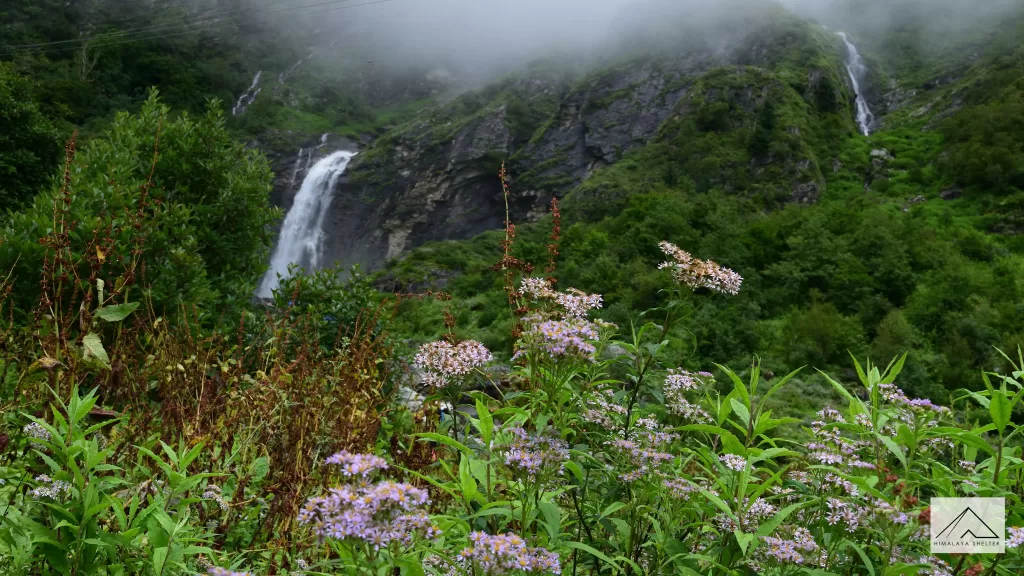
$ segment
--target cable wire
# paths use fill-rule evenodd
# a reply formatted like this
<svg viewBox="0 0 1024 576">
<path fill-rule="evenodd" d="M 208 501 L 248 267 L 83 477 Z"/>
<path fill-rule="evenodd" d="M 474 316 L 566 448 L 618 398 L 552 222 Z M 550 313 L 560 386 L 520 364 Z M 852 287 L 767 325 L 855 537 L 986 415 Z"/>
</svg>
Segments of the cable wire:
<svg viewBox="0 0 1024 576">
<path fill-rule="evenodd" d="M 197 28 L 175 33 L 128 39 L 115 42 L 106 42 L 88 47 L 97 48 L 151 40 L 185 35 L 201 31 L 210 31 L 226 27 L 237 23 L 237 16 L 233 16 L 234 22 L 223 22 L 219 24 L 215 23 L 226 18 L 213 20 L 210 26 L 203 28 Z M 41 54 L 63 52 L 78 50 L 86 46 L 89 40 L 85 40 L 86 44 L 64 48 L 16 50 L 7 51 L 0 54 Z M 304 16 L 332 12 L 345 9 L 388 3 L 397 0 L 376 0 L 357 4 L 349 4 L 321 10 L 301 13 L 300 16 Z M 353 0 L 331 0 L 314 4 L 280 9 L 261 14 L 256 17 L 262 17 L 280 13 L 348 2 Z M 197 24 L 184 24 L 177 27 L 191 27 Z"/>
<path fill-rule="evenodd" d="M 97 34 L 89 37 L 71 39 L 41 43 L 13 45 L 3 46 L 4 49 L 34 48 L 80 42 L 84 43 L 95 40 L 131 35 L 142 32 L 171 28 L 176 28 L 198 24 L 208 21 L 214 21 L 239 11 L 243 16 L 245 12 L 255 12 L 265 7 L 295 1 L 293 0 L 276 0 L 265 4 L 245 8 L 226 10 L 207 9 L 195 15 L 184 17 L 188 22 L 175 23 L 153 24 L 141 27 Z"/>
</svg>

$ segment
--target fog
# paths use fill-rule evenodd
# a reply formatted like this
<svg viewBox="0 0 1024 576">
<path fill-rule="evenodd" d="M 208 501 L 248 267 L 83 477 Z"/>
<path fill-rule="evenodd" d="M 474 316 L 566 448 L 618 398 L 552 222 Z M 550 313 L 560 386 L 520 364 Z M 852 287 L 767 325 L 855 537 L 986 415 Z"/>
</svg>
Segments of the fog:
<svg viewBox="0 0 1024 576">
<path fill-rule="evenodd" d="M 855 37 L 881 36 L 891 30 L 912 27 L 920 31 L 915 42 L 950 42 L 957 33 L 989 25 L 1011 9 L 1021 9 L 1024 0 L 383 0 L 347 0 L 353 6 L 305 17 L 306 24 L 318 28 L 317 41 L 379 63 L 418 66 L 443 66 L 464 71 L 495 72 L 541 57 L 568 54 L 592 56 L 614 51 L 624 38 L 641 38 L 655 30 L 681 35 L 697 21 L 738 14 L 749 17 L 753 8 L 777 9 L 781 6 L 833 28 L 848 31 Z M 294 0 L 298 5 L 315 0 Z"/>
</svg>

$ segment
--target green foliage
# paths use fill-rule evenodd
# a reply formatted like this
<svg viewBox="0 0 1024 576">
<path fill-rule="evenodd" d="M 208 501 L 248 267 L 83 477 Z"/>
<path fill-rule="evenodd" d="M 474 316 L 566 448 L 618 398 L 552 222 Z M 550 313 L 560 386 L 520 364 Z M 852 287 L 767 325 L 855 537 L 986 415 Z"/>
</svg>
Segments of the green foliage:
<svg viewBox="0 0 1024 576">
<path fill-rule="evenodd" d="M 354 326 L 364 322 L 373 326 L 372 332 L 380 331 L 379 319 L 371 312 L 377 293 L 373 287 L 369 277 L 361 273 L 358 266 L 346 271 L 336 267 L 317 270 L 308 275 L 303 274 L 303 270 L 293 265 L 287 278 L 283 278 L 273 297 L 274 306 L 285 313 L 292 320 L 302 317 L 318 319 L 315 325 L 316 338 L 328 349 L 336 346 L 340 338 L 350 336 Z"/>
<path fill-rule="evenodd" d="M 945 126 L 943 132 L 951 146 L 942 166 L 945 173 L 962 184 L 1001 194 L 1024 190 L 1024 106 L 1024 98 L 1019 95 L 1015 99 L 974 107 L 954 116 Z"/>
<path fill-rule="evenodd" d="M 173 119 L 154 93 L 138 115 L 119 114 L 106 138 L 90 141 L 70 166 L 70 186 L 43 191 L 25 211 L 10 215 L 4 225 L 7 242 L 0 249 L 4 269 L 13 270 L 17 302 L 26 307 L 37 296 L 35 285 L 44 266 L 47 248 L 38 241 L 53 232 L 55 203 L 66 206 L 65 224 L 72 226 L 67 239 L 76 268 L 75 287 L 83 292 L 90 290 L 90 266 L 128 267 L 148 282 L 146 297 L 160 314 L 182 304 L 225 310 L 245 302 L 263 270 L 271 238 L 270 226 L 278 213 L 267 204 L 271 175 L 265 160 L 229 137 L 216 102 L 203 117 L 181 116 Z"/>
<path fill-rule="evenodd" d="M 32 198 L 48 181 L 56 166 L 60 151 L 60 145 L 56 127 L 40 110 L 35 100 L 34 88 L 30 82 L 13 71 L 11 66 L 0 62 L 0 209 L 15 209 Z"/>
</svg>

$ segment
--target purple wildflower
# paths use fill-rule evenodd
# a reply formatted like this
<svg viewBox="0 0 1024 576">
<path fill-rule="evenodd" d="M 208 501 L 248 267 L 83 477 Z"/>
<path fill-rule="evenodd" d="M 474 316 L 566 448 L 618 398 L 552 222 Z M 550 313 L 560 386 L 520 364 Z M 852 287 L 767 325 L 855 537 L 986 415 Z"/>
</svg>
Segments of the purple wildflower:
<svg viewBox="0 0 1024 576">
<path fill-rule="evenodd" d="M 583 318 L 572 317 L 564 319 L 546 319 L 542 316 L 534 314 L 524 319 L 525 328 L 514 359 L 520 357 L 526 349 L 531 349 L 552 358 L 575 357 L 592 359 L 597 348 L 591 343 L 599 339 L 598 331 L 595 324 Z"/>
<path fill-rule="evenodd" d="M 55 480 L 46 475 L 39 475 L 34 479 L 41 484 L 29 492 L 29 495 L 36 499 L 47 498 L 60 501 L 67 497 L 71 490 L 71 485 L 64 481 L 60 480 Z"/>
<path fill-rule="evenodd" d="M 561 565 L 558 555 L 545 549 L 528 547 L 522 538 L 512 533 L 501 535 L 491 535 L 477 531 L 469 535 L 471 546 L 460 552 L 459 557 L 463 562 L 476 566 L 488 574 L 498 574 L 514 570 L 528 572 L 535 572 L 557 574 L 561 574 Z"/>
<path fill-rule="evenodd" d="M 467 340 L 454 345 L 445 341 L 438 341 L 425 344 L 420 348 L 415 358 L 415 364 L 423 368 L 425 373 L 423 380 L 426 385 L 437 388 L 444 388 L 453 382 L 464 378 L 477 369 L 484 366 L 493 360 L 493 356 L 482 343 L 472 340 Z"/>
<path fill-rule="evenodd" d="M 596 392 L 591 403 L 588 404 L 588 408 L 584 413 L 584 418 L 588 421 L 598 425 L 607 429 L 613 429 L 621 426 L 620 418 L 626 415 L 627 411 L 626 407 L 619 403 L 616 403 L 613 390 L 606 389 Z"/>
<path fill-rule="evenodd" d="M 511 436 L 511 440 L 507 445 L 498 447 L 498 451 L 504 454 L 506 465 L 514 471 L 526 474 L 530 479 L 535 481 L 539 475 L 549 472 L 560 472 L 569 458 L 568 446 L 562 439 L 551 434 L 533 437 L 521 428 L 517 427 L 504 428 L 505 433 Z"/>
<path fill-rule="evenodd" d="M 678 499 L 685 499 L 690 495 L 699 491 L 699 487 L 691 481 L 684 479 L 665 479 L 663 482 L 664 487 L 666 488 L 671 496 Z"/>
<path fill-rule="evenodd" d="M 346 451 L 342 451 L 327 458 L 325 462 L 327 464 L 339 465 L 344 476 L 349 477 L 358 476 L 367 477 L 377 470 L 383 470 L 388 468 L 388 464 L 384 459 L 372 454 L 353 454 Z"/>
<path fill-rule="evenodd" d="M 383 481 L 372 485 L 367 482 L 369 472 L 382 468 L 381 463 L 366 455 L 355 455 L 343 452 L 331 458 L 348 470 L 355 483 L 330 489 L 328 495 L 309 499 L 298 514 L 299 524 L 310 525 L 319 538 L 348 539 L 360 541 L 376 549 L 389 547 L 393 544 L 410 545 L 417 536 L 432 538 L 439 534 L 424 509 L 430 502 L 426 491 L 406 483 Z"/>
<path fill-rule="evenodd" d="M 1006 541 L 1006 547 L 1013 548 L 1024 546 L 1024 527 L 1009 527 L 1008 530 L 1010 536 Z"/>
<path fill-rule="evenodd" d="M 744 471 L 747 465 L 747 460 L 739 455 L 732 454 L 720 455 L 719 460 L 729 469 L 739 472 Z"/>
<path fill-rule="evenodd" d="M 734 295 L 738 294 L 743 279 L 739 274 L 710 260 L 702 260 L 695 258 L 687 252 L 668 242 L 662 242 L 658 245 L 671 260 L 662 263 L 658 269 L 669 269 L 676 281 L 693 289 L 707 288 L 717 292 Z"/>
<path fill-rule="evenodd" d="M 793 530 L 791 539 L 786 539 L 774 537 L 762 537 L 767 545 L 766 554 L 777 562 L 781 563 L 796 564 L 815 563 L 820 565 L 824 559 L 824 554 L 810 532 L 805 528 L 799 527 Z"/>
<path fill-rule="evenodd" d="M 30 443 L 38 445 L 41 445 L 41 441 L 51 441 L 51 434 L 41 425 L 35 422 L 31 422 L 23 427 L 22 431 L 29 439 Z"/>
<path fill-rule="evenodd" d="M 523 278 L 520 291 L 526 296 L 536 301 L 551 301 L 559 307 L 557 316 L 563 319 L 576 318 L 585 318 L 589 310 L 601 308 L 603 303 L 601 294 L 588 294 L 572 287 L 564 292 L 555 291 L 548 280 L 541 278 Z"/>
</svg>

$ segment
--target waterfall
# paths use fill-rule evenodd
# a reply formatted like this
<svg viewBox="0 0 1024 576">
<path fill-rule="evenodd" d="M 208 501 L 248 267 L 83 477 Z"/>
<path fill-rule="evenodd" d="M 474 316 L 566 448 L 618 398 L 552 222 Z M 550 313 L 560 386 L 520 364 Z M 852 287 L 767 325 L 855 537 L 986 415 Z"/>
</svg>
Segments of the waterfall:
<svg viewBox="0 0 1024 576">
<path fill-rule="evenodd" d="M 289 76 L 299 67 L 305 62 L 307 58 L 302 58 L 286 70 L 278 75 L 279 84 L 284 84 Z"/>
<path fill-rule="evenodd" d="M 862 83 L 866 80 L 867 68 L 855 45 L 850 41 L 846 33 L 840 31 L 838 34 L 844 41 L 846 48 L 846 67 L 856 95 L 857 121 L 861 131 L 866 136 L 870 135 L 870 130 L 875 118 L 871 111 L 862 91 Z"/>
<path fill-rule="evenodd" d="M 248 106 L 252 104 L 262 89 L 258 87 L 262 73 L 262 69 L 256 73 L 250 86 L 239 98 L 232 110 L 232 115 L 235 116 L 245 112 Z"/>
<path fill-rule="evenodd" d="M 271 297 L 279 282 L 278 275 L 287 276 L 289 264 L 297 264 L 310 271 L 319 268 L 323 255 L 324 223 L 332 198 L 334 186 L 356 153 L 345 151 L 337 151 L 320 160 L 309 169 L 295 198 L 285 218 L 271 262 L 256 295 L 265 298 Z"/>
<path fill-rule="evenodd" d="M 294 188 L 295 183 L 302 163 L 303 155 L 306 151 L 305 148 L 300 148 L 294 164 L 292 170 L 291 175 L 289 181 L 288 190 L 289 194 Z"/>
</svg>

